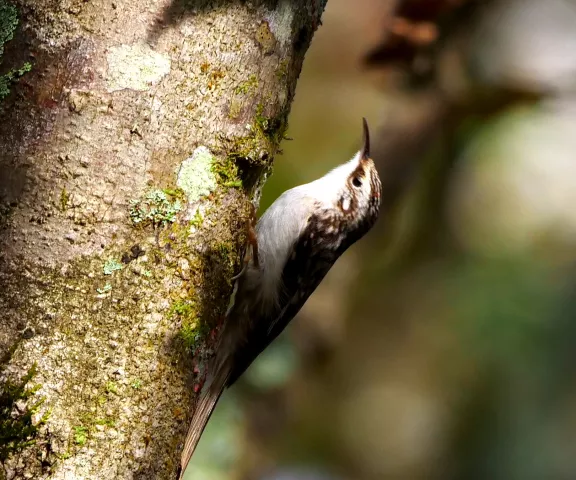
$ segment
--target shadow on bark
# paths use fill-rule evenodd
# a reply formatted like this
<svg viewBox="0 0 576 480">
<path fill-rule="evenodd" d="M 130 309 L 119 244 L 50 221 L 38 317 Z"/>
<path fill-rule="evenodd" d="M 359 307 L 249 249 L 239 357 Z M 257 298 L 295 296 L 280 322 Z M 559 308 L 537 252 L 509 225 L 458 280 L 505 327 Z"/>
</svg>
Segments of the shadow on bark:
<svg viewBox="0 0 576 480">
<path fill-rule="evenodd" d="M 272 11 L 278 8 L 279 0 L 257 0 L 250 2 L 243 0 L 173 0 L 163 11 L 161 17 L 150 27 L 147 40 L 153 45 L 157 42 L 165 28 L 173 27 L 179 24 L 187 17 L 206 13 L 227 5 L 245 5 L 252 9 L 257 9 L 264 7 Z M 297 51 L 304 50 L 307 48 L 317 25 L 310 25 L 303 21 L 304 15 L 294 15 L 292 22 L 292 28 L 299 32 L 295 38 L 294 46 Z M 301 0 L 288 0 L 294 9 L 305 8 L 313 9 L 320 8 L 315 5 L 318 1 L 310 2 L 314 5 L 309 5 Z"/>
</svg>

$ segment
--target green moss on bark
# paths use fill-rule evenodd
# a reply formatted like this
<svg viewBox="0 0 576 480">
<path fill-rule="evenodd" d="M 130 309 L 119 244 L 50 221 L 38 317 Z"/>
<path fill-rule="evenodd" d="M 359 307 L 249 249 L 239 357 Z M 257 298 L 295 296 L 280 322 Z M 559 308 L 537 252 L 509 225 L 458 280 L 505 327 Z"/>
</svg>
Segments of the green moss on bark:
<svg viewBox="0 0 576 480">
<path fill-rule="evenodd" d="M 4 0 L 0 0 L 0 61 L 4 51 L 4 45 L 12 39 L 19 22 L 16 8 Z"/>
<path fill-rule="evenodd" d="M 14 34 L 19 23 L 16 7 L 4 0 L 0 0 L 0 65 L 1 65 L 5 44 L 13 39 Z M 0 76 L 0 101 L 10 94 L 10 86 L 26 73 L 32 69 L 32 65 L 28 62 L 26 62 L 18 68 L 14 68 L 5 73 Z"/>
<path fill-rule="evenodd" d="M 9 456 L 33 444 L 40 428 L 46 421 L 48 417 L 48 412 L 38 419 L 33 418 L 44 401 L 44 398 L 35 398 L 35 393 L 40 389 L 40 385 L 28 386 L 36 374 L 36 365 L 33 365 L 26 374 L 18 381 L 7 380 L 1 385 L 0 402 L 0 463 L 4 462 Z"/>
<path fill-rule="evenodd" d="M 129 216 L 133 224 L 142 226 L 151 225 L 156 228 L 163 226 L 167 223 L 174 222 L 177 214 L 182 208 L 181 200 L 175 192 L 171 190 L 164 190 L 154 189 L 147 192 L 142 198 L 131 201 L 130 206 Z"/>
<path fill-rule="evenodd" d="M 242 137 L 237 137 L 230 141 L 224 142 L 228 155 L 228 159 L 236 163 L 241 162 L 247 163 L 252 166 L 264 166 L 269 164 L 274 156 L 278 151 L 278 146 L 283 139 L 287 128 L 287 123 L 285 114 L 283 113 L 275 117 L 265 116 L 263 104 L 258 104 L 253 123 L 247 127 L 248 133 Z"/>
</svg>

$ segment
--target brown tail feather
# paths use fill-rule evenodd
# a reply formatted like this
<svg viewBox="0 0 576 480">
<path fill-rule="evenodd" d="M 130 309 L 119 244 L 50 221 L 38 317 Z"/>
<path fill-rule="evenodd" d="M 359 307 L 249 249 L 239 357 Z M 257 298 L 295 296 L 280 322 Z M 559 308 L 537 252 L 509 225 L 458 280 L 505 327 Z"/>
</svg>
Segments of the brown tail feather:
<svg viewBox="0 0 576 480">
<path fill-rule="evenodd" d="M 221 366 L 213 378 L 205 392 L 203 393 L 198 402 L 188 431 L 181 457 L 181 463 L 179 479 L 182 479 L 186 468 L 192 456 L 204 430 L 219 399 L 225 387 L 228 376 L 228 369 Z"/>
</svg>

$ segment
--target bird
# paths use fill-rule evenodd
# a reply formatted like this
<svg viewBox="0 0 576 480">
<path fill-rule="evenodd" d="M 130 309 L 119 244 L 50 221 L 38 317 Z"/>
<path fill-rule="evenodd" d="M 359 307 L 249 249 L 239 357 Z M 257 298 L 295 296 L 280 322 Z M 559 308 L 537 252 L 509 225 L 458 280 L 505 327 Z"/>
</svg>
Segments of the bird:
<svg viewBox="0 0 576 480">
<path fill-rule="evenodd" d="M 297 314 L 339 257 L 370 230 L 379 216 L 381 197 L 381 181 L 374 162 L 370 156 L 370 136 L 367 121 L 363 117 L 363 140 L 361 148 L 352 158 L 315 181 L 289 189 L 279 196 L 264 213 L 253 228 L 243 269 L 236 275 L 232 297 L 207 379 L 194 411 L 182 452 L 179 473 L 181 479 L 222 392 L 236 381 Z"/>
</svg>

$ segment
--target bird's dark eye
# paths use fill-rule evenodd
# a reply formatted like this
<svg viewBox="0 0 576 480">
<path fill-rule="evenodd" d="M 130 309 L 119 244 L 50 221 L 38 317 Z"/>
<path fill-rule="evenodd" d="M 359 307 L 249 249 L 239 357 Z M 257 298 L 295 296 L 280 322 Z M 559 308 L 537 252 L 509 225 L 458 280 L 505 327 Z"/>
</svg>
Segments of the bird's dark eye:
<svg viewBox="0 0 576 480">
<path fill-rule="evenodd" d="M 357 176 L 354 176 L 352 182 L 355 187 L 361 187 L 362 183 L 361 179 Z"/>
</svg>

